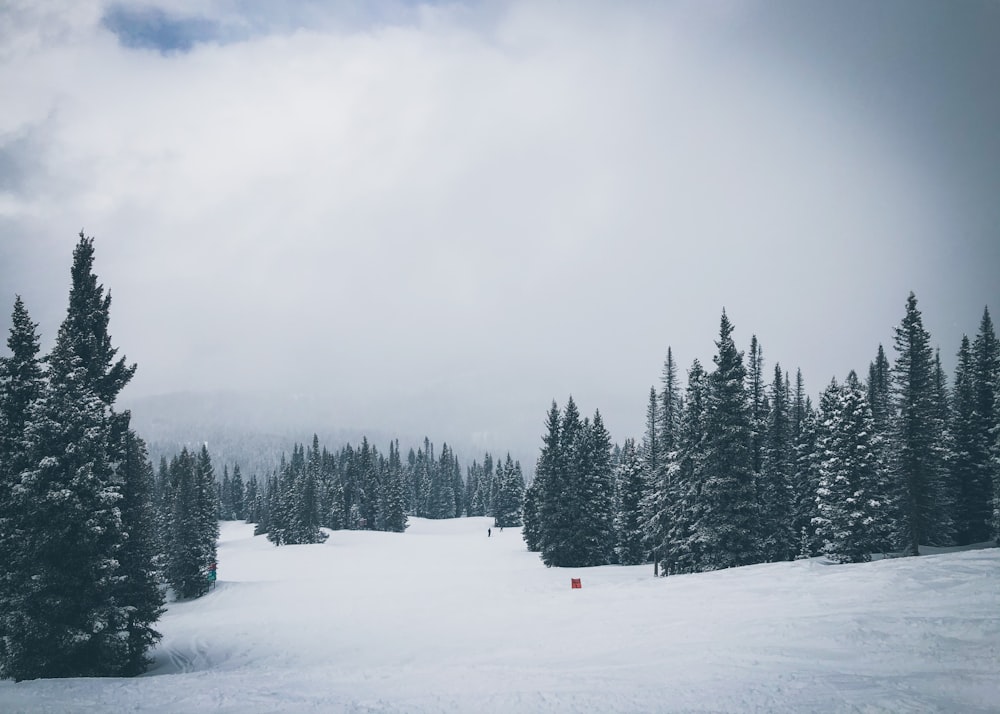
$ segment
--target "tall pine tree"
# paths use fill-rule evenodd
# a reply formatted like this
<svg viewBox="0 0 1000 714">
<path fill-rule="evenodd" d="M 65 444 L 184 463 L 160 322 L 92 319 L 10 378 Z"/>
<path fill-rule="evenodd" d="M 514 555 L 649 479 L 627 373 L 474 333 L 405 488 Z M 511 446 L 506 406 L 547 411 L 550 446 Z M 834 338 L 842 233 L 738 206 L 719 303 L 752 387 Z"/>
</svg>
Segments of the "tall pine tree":
<svg viewBox="0 0 1000 714">
<path fill-rule="evenodd" d="M 128 425 L 127 416 L 113 413 L 114 400 L 136 370 L 117 356 L 108 329 L 111 300 L 93 272 L 93 241 L 82 234 L 73 254 L 69 306 L 48 361 L 48 382 L 29 412 L 25 427 L 24 467 L 10 505 L 15 515 L 8 527 L 18 534 L 20 545 L 9 570 L 11 586 L 17 593 L 4 619 L 5 645 L 3 675 L 15 678 L 122 674 L 128 670 L 133 660 L 128 645 L 131 637 L 128 613 L 133 604 L 121 600 L 122 585 L 132 574 L 122 571 L 118 558 L 128 536 L 122 522 L 121 483 L 116 471 L 126 455 L 115 448 Z"/>
<path fill-rule="evenodd" d="M 918 555 L 920 543 L 928 543 L 937 525 L 933 520 L 939 508 L 936 499 L 941 478 L 936 413 L 934 399 L 934 366 L 929 334 L 924 328 L 915 295 L 910 292 L 903 321 L 895 329 L 896 360 L 893 367 L 893 398 L 897 416 L 893 445 L 893 466 L 900 507 L 899 537 L 901 545 L 910 555 Z"/>
<path fill-rule="evenodd" d="M 720 322 L 720 335 L 717 344 L 718 352 L 714 359 L 717 368 L 709 375 L 706 409 L 706 432 L 701 500 L 702 513 L 697 526 L 697 537 L 705 549 L 703 565 L 707 570 L 750 564 L 759 558 L 757 510 L 753 467 L 751 410 L 745 384 L 746 376 L 742 353 L 737 350 L 732 339 L 733 328 L 724 310 Z"/>
</svg>

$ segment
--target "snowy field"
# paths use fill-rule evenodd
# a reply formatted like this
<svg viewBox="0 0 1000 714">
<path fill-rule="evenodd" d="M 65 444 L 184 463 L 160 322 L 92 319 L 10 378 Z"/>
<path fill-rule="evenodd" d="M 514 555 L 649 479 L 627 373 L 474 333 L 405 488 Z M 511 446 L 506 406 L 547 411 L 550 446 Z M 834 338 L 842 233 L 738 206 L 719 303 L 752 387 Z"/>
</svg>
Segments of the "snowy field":
<svg viewBox="0 0 1000 714">
<path fill-rule="evenodd" d="M 407 712 L 812 712 L 1000 712 L 1000 549 L 977 550 L 836 567 L 817 560 L 755 566 L 705 574 L 653 579 L 650 566 L 547 570 L 525 547 L 516 528 L 487 537 L 488 518 L 441 521 L 413 519 L 407 533 L 335 532 L 323 545 L 274 547 L 243 523 L 222 524 L 218 588 L 198 601 L 172 604 L 159 624 L 164 636 L 149 674 L 135 679 L 88 679 L 0 682 L 0 712 Z M 570 589 L 571 577 L 582 579 L 582 589 Z"/>
</svg>

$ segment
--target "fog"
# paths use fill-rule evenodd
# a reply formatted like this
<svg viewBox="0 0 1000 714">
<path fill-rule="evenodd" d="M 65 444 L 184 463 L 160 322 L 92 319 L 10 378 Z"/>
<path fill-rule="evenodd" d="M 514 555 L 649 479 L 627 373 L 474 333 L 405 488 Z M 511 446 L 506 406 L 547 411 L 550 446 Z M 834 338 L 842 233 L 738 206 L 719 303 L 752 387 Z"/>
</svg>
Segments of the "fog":
<svg viewBox="0 0 1000 714">
<path fill-rule="evenodd" d="M 764 347 L 765 369 L 801 367 L 811 394 L 852 369 L 865 371 L 880 342 L 888 349 L 911 289 L 949 371 L 962 334 L 975 332 L 984 306 L 1000 308 L 1000 91 L 1000 4 L 983 2 L 713 3 L 273 3 L 233 0 L 151 4 L 18 0 L 0 6 L 0 297 L 4 335 L 15 293 L 22 295 L 48 346 L 65 309 L 72 249 L 80 229 L 95 237 L 97 274 L 113 295 L 111 329 L 116 346 L 140 367 L 122 402 L 138 409 L 150 395 L 208 391 L 297 398 L 332 428 L 365 428 L 505 450 L 533 462 L 547 406 L 572 394 L 586 415 L 599 408 L 615 439 L 641 435 L 647 396 L 670 346 L 683 373 L 695 357 L 710 366 L 723 307 L 744 350 L 755 333 Z"/>
</svg>

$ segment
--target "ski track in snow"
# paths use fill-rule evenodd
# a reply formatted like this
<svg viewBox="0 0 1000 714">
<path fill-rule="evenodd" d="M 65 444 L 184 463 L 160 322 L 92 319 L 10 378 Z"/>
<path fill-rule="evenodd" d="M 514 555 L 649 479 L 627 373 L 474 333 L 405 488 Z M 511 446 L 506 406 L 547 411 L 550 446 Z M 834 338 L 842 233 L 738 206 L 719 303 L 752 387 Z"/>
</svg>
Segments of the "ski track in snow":
<svg viewBox="0 0 1000 714">
<path fill-rule="evenodd" d="M 171 604 L 158 626 L 163 635 L 148 674 L 134 679 L 82 679 L 0 682 L 0 712 L 322 712 L 373 713 L 609 712 L 1000 712 L 1000 549 L 972 550 L 846 566 L 831 566 L 822 559 L 753 566 L 704 574 L 653 578 L 649 566 L 549 569 L 524 549 L 518 528 L 485 537 L 490 518 L 439 521 L 414 520 L 405 534 L 337 531 L 323 545 L 273 547 L 243 523 L 222 523 L 218 586 L 199 600 Z M 571 577 L 583 578 L 583 589 L 570 590 Z"/>
</svg>

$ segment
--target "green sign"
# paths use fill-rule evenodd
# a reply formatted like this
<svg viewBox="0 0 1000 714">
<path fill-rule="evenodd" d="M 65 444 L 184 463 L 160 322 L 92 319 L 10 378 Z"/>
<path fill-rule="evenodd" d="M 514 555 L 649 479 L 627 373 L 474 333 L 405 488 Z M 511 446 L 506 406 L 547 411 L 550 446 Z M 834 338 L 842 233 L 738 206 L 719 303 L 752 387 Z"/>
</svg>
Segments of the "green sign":
<svg viewBox="0 0 1000 714">
<path fill-rule="evenodd" d="M 217 578 L 215 569 L 208 572 L 208 580 L 211 581 L 216 581 Z"/>
</svg>

